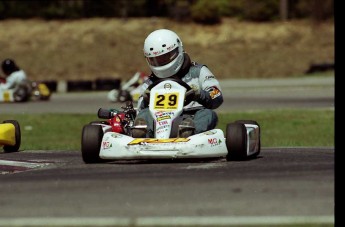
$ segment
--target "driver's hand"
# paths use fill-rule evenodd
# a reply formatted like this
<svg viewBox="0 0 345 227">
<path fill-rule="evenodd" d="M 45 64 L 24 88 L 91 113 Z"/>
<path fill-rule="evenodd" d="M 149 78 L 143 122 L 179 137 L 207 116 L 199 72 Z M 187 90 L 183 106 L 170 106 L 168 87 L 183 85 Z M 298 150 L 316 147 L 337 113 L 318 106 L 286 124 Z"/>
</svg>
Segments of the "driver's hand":
<svg viewBox="0 0 345 227">
<path fill-rule="evenodd" d="M 200 98 L 201 93 L 199 89 L 195 88 L 192 88 L 192 90 L 188 91 L 186 95 L 186 99 L 192 101 L 198 101 Z"/>
<path fill-rule="evenodd" d="M 201 93 L 200 89 L 194 88 L 193 87 L 194 95 L 193 100 L 196 101 L 198 101 L 200 99 Z"/>
</svg>

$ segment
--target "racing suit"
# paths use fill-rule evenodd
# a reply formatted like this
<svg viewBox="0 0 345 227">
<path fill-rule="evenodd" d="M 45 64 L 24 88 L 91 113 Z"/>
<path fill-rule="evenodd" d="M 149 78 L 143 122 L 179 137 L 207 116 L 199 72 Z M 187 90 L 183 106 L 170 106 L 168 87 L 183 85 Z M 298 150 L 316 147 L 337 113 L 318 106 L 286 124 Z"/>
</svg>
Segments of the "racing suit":
<svg viewBox="0 0 345 227">
<path fill-rule="evenodd" d="M 183 108 L 183 113 L 190 113 L 192 114 L 195 127 L 195 134 L 215 128 L 218 122 L 218 117 L 214 109 L 218 108 L 223 102 L 223 98 L 219 82 L 208 68 L 206 65 L 199 64 L 190 60 L 188 54 L 184 53 L 184 62 L 178 73 L 173 76 L 180 79 L 189 85 L 193 90 L 197 90 L 199 93 L 197 100 L 193 101 Z M 141 96 L 138 101 L 138 111 L 137 118 L 143 118 L 147 123 L 147 137 L 153 138 L 153 128 L 154 120 L 151 115 L 148 107 L 148 103 Z M 158 79 L 154 74 L 151 74 L 149 78 L 140 86 L 142 95 L 145 91 L 154 81 Z"/>
<path fill-rule="evenodd" d="M 22 70 L 17 70 L 19 71 L 12 72 L 6 79 L 6 83 L 0 83 L 0 90 L 12 89 L 16 88 L 16 87 L 27 79 L 26 73 Z"/>
</svg>

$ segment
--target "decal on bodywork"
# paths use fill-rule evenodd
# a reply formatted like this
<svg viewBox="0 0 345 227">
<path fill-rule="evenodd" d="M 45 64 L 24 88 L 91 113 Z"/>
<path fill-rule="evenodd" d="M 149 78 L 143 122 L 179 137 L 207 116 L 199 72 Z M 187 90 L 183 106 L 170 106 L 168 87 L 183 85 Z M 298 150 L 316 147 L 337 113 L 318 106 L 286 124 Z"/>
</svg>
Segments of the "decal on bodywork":
<svg viewBox="0 0 345 227">
<path fill-rule="evenodd" d="M 108 149 L 112 147 L 112 143 L 108 142 L 109 141 L 106 141 L 102 142 L 102 149 Z"/>
<path fill-rule="evenodd" d="M 153 144 L 170 143 L 174 143 L 187 142 L 191 139 L 185 138 L 173 138 L 165 139 L 147 138 L 138 138 L 133 140 L 127 145 L 149 144 Z"/>
<path fill-rule="evenodd" d="M 208 144 L 212 145 L 211 146 L 211 147 L 220 145 L 222 143 L 221 139 L 215 138 L 212 138 L 208 139 Z"/>
<path fill-rule="evenodd" d="M 209 93 L 212 99 L 214 99 L 220 96 L 221 94 L 220 90 L 216 87 L 214 86 L 210 89 Z"/>
<path fill-rule="evenodd" d="M 212 135 L 216 134 L 216 131 L 214 131 L 210 130 L 210 131 L 203 132 L 203 134 L 208 135 Z"/>
</svg>

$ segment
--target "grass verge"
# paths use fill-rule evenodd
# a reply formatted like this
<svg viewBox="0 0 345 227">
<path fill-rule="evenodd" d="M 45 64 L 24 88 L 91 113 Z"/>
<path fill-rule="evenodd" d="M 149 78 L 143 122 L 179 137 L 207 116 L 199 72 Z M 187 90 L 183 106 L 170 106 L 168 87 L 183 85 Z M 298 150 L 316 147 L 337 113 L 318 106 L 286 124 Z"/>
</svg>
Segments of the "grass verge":
<svg viewBox="0 0 345 227">
<path fill-rule="evenodd" d="M 325 147 L 334 147 L 334 110 L 293 110 L 276 110 L 248 112 L 219 113 L 219 121 L 218 128 L 222 128 L 225 133 L 226 124 L 236 120 L 248 119 L 257 121 L 261 127 L 261 137 L 262 147 L 296 147 L 300 146 L 307 147 L 314 147 L 318 146 Z M 0 122 L 11 119 L 17 120 L 20 124 L 22 141 L 21 146 L 21 150 L 80 150 L 82 127 L 97 118 L 94 114 L 4 114 L 0 116 Z"/>
</svg>

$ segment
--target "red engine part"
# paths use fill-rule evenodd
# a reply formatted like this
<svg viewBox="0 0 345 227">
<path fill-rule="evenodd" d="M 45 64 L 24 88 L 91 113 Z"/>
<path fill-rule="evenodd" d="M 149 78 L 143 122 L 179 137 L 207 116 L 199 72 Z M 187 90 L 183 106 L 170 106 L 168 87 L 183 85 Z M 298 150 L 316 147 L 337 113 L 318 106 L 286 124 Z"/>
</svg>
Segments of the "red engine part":
<svg viewBox="0 0 345 227">
<path fill-rule="evenodd" d="M 125 114 L 124 113 L 120 113 L 116 115 L 113 118 L 109 119 L 109 122 L 112 128 L 112 131 L 115 132 L 120 133 L 124 133 L 123 124 L 122 126 L 122 121 L 125 117 Z"/>
</svg>

